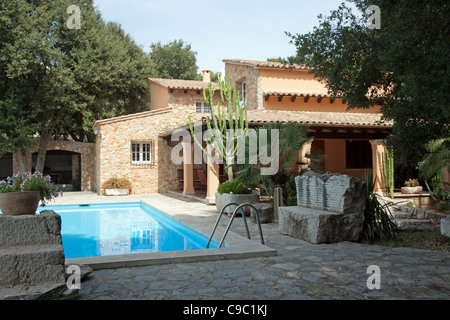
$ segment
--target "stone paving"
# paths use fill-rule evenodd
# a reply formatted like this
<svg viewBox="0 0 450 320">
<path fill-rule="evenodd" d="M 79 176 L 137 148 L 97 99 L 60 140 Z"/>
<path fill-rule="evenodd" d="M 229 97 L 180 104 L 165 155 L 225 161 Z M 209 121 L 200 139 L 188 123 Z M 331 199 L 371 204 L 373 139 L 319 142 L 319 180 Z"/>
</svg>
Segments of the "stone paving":
<svg viewBox="0 0 450 320">
<path fill-rule="evenodd" d="M 277 250 L 277 256 L 244 259 L 186 263 L 127 268 L 99 270 L 95 271 L 81 285 L 80 296 L 82 300 L 121 299 L 177 300 L 201 300 L 205 299 L 224 300 L 310 300 L 363 300 L 367 299 L 448 300 L 450 296 L 450 253 L 406 248 L 392 248 L 348 242 L 342 242 L 334 244 L 314 244 L 282 235 L 276 223 L 262 225 L 266 245 Z M 152 199 L 169 203 L 173 207 L 180 206 L 187 210 L 195 210 L 201 219 L 205 219 L 213 224 L 217 216 L 214 208 L 198 203 L 186 202 L 158 195 Z M 379 279 L 380 289 L 369 289 L 367 281 L 377 277 L 367 270 L 372 265 L 378 266 L 380 271 Z M 231 230 L 245 236 L 242 219 L 236 219 Z M 256 225 L 249 223 L 251 235 L 255 237 L 255 241 L 259 241 Z M 229 220 L 224 218 L 221 223 L 225 225 Z M 369 281 L 369 285 L 376 282 Z"/>
</svg>

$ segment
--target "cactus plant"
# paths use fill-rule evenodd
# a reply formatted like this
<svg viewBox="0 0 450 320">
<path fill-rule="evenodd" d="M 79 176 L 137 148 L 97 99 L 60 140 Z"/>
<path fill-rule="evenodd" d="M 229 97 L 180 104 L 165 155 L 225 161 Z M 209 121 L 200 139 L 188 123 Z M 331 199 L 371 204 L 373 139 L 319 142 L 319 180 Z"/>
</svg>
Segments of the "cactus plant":
<svg viewBox="0 0 450 320">
<path fill-rule="evenodd" d="M 229 78 L 222 79 L 220 72 L 218 82 L 220 93 L 220 100 L 215 108 L 213 104 L 213 99 L 215 90 L 210 82 L 207 90 L 203 90 L 204 99 L 207 105 L 209 105 L 211 112 L 211 121 L 206 117 L 206 126 L 208 131 L 214 132 L 214 136 L 207 140 L 208 145 L 211 146 L 213 151 L 217 154 L 219 158 L 223 160 L 229 181 L 233 181 L 233 172 L 232 167 L 238 148 L 240 137 L 248 131 L 247 112 L 247 107 L 245 101 L 241 106 L 239 92 L 231 82 Z M 189 123 L 192 136 L 197 144 L 208 157 L 214 159 L 210 153 L 202 146 L 202 142 L 197 140 L 190 117 L 189 115 Z"/>
<path fill-rule="evenodd" d="M 384 184 L 386 189 L 386 193 L 392 198 L 394 193 L 394 170 L 393 155 L 393 151 L 385 147 L 383 153 L 381 154 L 377 151 L 379 165 L 381 172 L 381 178 Z"/>
</svg>

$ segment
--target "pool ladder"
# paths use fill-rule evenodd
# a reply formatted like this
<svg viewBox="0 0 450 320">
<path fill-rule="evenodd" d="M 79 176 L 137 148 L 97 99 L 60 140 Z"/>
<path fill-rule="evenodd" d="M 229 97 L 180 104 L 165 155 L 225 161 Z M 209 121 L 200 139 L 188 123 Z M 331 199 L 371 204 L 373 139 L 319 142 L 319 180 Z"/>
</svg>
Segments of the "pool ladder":
<svg viewBox="0 0 450 320">
<path fill-rule="evenodd" d="M 208 248 L 221 218 L 225 208 L 232 205 L 238 205 L 234 211 L 226 228 L 223 236 L 218 246 L 219 249 L 223 244 L 226 236 L 237 213 L 240 209 L 242 215 L 248 239 L 251 240 L 251 239 L 243 208 L 248 206 L 252 208 L 254 211 L 256 222 L 258 226 L 261 242 L 264 246 L 264 242 L 262 230 L 256 208 L 251 204 L 246 203 L 242 204 L 234 203 L 232 202 L 227 204 L 221 209 L 206 246 Z"/>
</svg>

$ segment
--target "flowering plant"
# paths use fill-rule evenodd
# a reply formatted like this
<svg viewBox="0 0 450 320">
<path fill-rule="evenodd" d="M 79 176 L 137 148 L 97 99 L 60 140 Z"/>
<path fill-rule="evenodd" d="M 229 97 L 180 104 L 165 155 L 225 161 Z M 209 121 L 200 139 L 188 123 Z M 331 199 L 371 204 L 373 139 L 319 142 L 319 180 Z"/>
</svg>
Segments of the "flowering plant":
<svg viewBox="0 0 450 320">
<path fill-rule="evenodd" d="M 442 200 L 448 202 L 446 203 L 450 203 L 450 186 L 446 183 L 442 185 Z"/>
<path fill-rule="evenodd" d="M 7 177 L 7 179 L 0 182 L 0 193 L 20 192 L 33 191 L 39 191 L 40 193 L 41 206 L 43 207 L 51 200 L 58 197 L 63 195 L 63 192 L 58 192 L 57 188 L 53 184 L 50 176 L 44 176 L 40 173 L 36 172 L 32 174 L 30 172 L 22 173 L 18 172 L 11 177 Z"/>
<path fill-rule="evenodd" d="M 408 187 L 414 187 L 419 186 L 419 182 L 418 179 L 410 179 L 407 181 L 405 181 L 405 186 Z"/>
</svg>

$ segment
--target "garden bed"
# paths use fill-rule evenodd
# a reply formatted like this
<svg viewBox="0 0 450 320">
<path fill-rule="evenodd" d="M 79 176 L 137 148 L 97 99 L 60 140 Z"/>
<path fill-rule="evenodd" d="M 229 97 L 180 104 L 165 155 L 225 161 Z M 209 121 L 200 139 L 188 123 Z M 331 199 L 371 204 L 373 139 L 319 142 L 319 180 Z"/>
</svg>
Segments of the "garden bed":
<svg viewBox="0 0 450 320">
<path fill-rule="evenodd" d="M 443 251 L 450 252 L 450 238 L 443 235 L 438 231 L 416 231 L 410 232 L 406 231 L 402 231 L 397 234 L 396 239 L 385 241 L 378 240 L 371 244 L 392 247 L 407 247 L 428 250 Z"/>
</svg>

